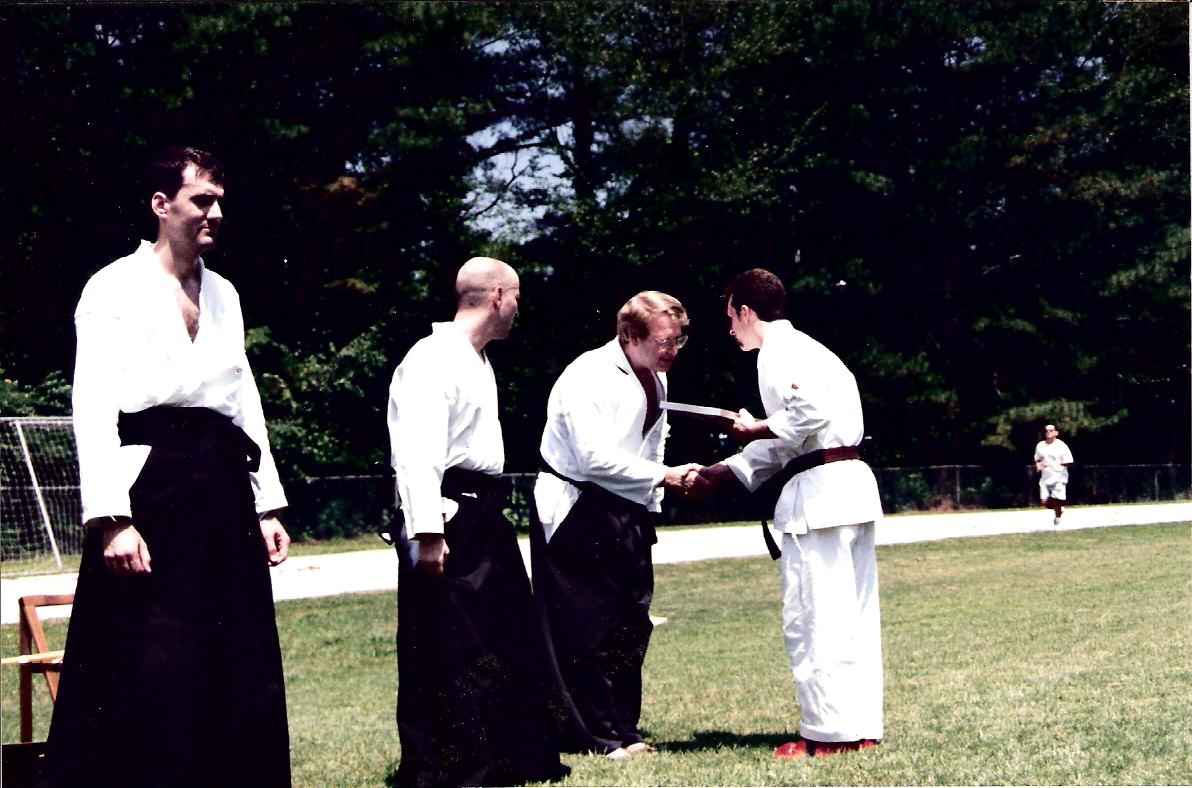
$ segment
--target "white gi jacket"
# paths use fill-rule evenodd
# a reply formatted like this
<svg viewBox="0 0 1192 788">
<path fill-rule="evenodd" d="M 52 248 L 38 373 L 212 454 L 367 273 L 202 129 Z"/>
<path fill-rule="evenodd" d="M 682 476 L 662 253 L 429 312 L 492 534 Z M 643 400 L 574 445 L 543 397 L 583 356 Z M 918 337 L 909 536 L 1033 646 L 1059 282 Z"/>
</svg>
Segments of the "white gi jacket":
<svg viewBox="0 0 1192 788">
<path fill-rule="evenodd" d="M 754 490 L 793 458 L 817 449 L 860 445 L 864 432 L 861 403 L 854 376 L 834 353 L 814 339 L 796 329 L 785 319 L 768 326 L 757 360 L 759 390 L 766 414 L 765 423 L 778 438 L 756 440 L 725 462 L 747 489 Z M 781 532 L 798 534 L 815 529 L 877 521 L 882 515 L 878 489 L 871 469 L 861 460 L 845 460 L 815 467 L 793 477 L 784 487 L 775 509 L 773 527 Z"/>
<path fill-rule="evenodd" d="M 387 418 L 391 449 L 391 462 L 396 474 L 396 493 L 405 518 L 406 537 L 410 539 L 421 533 L 444 533 L 444 523 L 458 511 L 458 504 L 440 495 L 444 471 L 452 466 L 499 476 L 504 466 L 503 438 L 499 419 L 496 380 L 486 355 L 478 354 L 471 343 L 452 322 L 432 324 L 432 334 L 416 342 L 395 370 L 390 387 Z"/>
<path fill-rule="evenodd" d="M 540 447 L 542 457 L 555 471 L 577 481 L 590 481 L 619 496 L 646 506 L 649 511 L 659 512 L 663 491 L 660 486 L 668 469 L 662 462 L 668 429 L 665 410 L 644 437 L 647 397 L 617 338 L 582 355 L 567 366 L 551 390 L 547 408 L 547 419 Z M 551 474 L 539 472 L 534 489 L 535 503 L 548 541 L 573 506 L 581 490 Z M 660 404 L 666 397 L 666 373 L 653 375 Z"/>
<path fill-rule="evenodd" d="M 75 311 L 77 350 L 73 391 L 73 419 L 79 462 L 83 521 L 106 516 L 130 516 L 129 491 L 148 458 L 149 446 L 121 445 L 117 425 L 119 411 L 138 412 L 158 405 L 207 408 L 231 417 L 261 449 L 260 469 L 251 475 L 258 514 L 288 505 L 269 447 L 260 398 L 245 354 L 243 320 L 238 295 L 231 283 L 198 262 L 201 271 L 198 332 L 192 343 L 177 304 L 177 284 L 161 267 L 151 242 L 143 240 L 137 250 L 99 270 L 86 284 Z"/>
</svg>

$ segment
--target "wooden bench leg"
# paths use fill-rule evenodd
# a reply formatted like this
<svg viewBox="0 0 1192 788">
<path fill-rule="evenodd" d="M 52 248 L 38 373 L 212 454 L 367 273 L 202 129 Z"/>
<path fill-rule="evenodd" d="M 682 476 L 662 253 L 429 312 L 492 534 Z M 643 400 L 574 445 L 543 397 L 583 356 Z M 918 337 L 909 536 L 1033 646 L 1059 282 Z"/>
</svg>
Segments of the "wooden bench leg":
<svg viewBox="0 0 1192 788">
<path fill-rule="evenodd" d="M 32 741 L 32 665 L 19 665 L 19 742 L 26 743 Z M 26 627 L 21 626 L 19 636 L 19 653 L 24 654 L 33 653 L 31 649 L 31 639 Z"/>
</svg>

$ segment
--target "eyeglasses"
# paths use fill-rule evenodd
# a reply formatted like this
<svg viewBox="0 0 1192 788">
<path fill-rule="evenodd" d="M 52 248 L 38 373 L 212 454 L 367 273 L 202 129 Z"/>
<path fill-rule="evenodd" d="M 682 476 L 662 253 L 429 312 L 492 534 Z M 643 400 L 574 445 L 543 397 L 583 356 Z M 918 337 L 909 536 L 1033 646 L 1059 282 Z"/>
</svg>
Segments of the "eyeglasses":
<svg viewBox="0 0 1192 788">
<path fill-rule="evenodd" d="M 658 346 L 659 350 L 666 350 L 673 349 L 677 350 L 682 348 L 687 344 L 689 337 L 685 334 L 677 337 L 661 340 L 651 337 L 651 338 Z"/>
</svg>

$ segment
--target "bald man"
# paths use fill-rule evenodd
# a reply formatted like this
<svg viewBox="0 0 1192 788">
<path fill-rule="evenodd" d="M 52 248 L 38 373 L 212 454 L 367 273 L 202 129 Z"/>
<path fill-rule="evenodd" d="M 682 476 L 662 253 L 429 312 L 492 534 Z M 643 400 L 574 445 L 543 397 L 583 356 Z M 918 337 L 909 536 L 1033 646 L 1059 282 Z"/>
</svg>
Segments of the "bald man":
<svg viewBox="0 0 1192 788">
<path fill-rule="evenodd" d="M 404 527 L 392 535 L 399 554 L 397 719 L 401 751 L 396 783 L 403 786 L 513 784 L 562 778 L 567 773 L 549 730 L 543 678 L 542 636 L 514 529 L 502 513 L 509 488 L 502 480 L 504 453 L 494 374 L 484 350 L 490 341 L 507 338 L 518 312 L 519 278 L 511 266 L 493 258 L 476 257 L 463 264 L 456 278 L 457 310 L 453 322 L 433 324 L 431 334 L 413 345 L 393 375 L 388 406 L 388 424 L 397 495 Z"/>
</svg>

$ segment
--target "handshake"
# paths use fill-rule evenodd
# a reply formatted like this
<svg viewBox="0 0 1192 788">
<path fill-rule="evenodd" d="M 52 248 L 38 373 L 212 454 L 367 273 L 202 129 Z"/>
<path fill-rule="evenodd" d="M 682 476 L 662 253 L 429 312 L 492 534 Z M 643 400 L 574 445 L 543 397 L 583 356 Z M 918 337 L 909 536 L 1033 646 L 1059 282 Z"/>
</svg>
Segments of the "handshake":
<svg viewBox="0 0 1192 788">
<path fill-rule="evenodd" d="M 683 499 L 695 502 L 703 502 L 710 499 L 718 486 L 732 476 L 732 472 L 722 463 L 706 467 L 696 463 L 692 463 L 669 468 L 663 480 L 663 486 L 678 492 Z"/>
<path fill-rule="evenodd" d="M 717 488 L 726 481 L 735 478 L 728 466 L 722 462 L 709 466 L 692 463 L 669 468 L 663 482 L 664 487 L 677 491 L 686 501 L 703 502 L 710 499 Z M 756 420 L 745 408 L 734 414 L 725 411 L 726 430 L 729 437 L 742 443 L 748 443 L 754 440 L 774 437 L 765 421 Z"/>
</svg>

